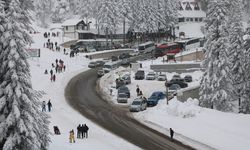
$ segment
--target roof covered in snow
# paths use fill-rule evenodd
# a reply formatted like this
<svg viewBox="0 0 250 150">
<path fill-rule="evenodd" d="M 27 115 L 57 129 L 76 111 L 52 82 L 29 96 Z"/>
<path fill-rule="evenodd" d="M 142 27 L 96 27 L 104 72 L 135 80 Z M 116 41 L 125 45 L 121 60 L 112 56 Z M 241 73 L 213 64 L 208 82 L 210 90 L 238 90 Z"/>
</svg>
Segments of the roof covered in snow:
<svg viewBox="0 0 250 150">
<path fill-rule="evenodd" d="M 66 20 L 66 21 L 62 23 L 62 26 L 72 26 L 76 25 L 84 19 L 75 18 L 73 19 Z"/>
</svg>

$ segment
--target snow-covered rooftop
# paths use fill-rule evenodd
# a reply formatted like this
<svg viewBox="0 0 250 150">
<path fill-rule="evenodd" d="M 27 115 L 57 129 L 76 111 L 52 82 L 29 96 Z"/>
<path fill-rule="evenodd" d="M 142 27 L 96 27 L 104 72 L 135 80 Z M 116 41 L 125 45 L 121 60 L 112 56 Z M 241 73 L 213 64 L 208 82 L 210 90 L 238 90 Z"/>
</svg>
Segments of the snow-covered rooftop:
<svg viewBox="0 0 250 150">
<path fill-rule="evenodd" d="M 84 19 L 75 18 L 74 19 L 70 19 L 65 21 L 65 22 L 62 23 L 62 26 L 72 26 L 77 24 Z"/>
</svg>

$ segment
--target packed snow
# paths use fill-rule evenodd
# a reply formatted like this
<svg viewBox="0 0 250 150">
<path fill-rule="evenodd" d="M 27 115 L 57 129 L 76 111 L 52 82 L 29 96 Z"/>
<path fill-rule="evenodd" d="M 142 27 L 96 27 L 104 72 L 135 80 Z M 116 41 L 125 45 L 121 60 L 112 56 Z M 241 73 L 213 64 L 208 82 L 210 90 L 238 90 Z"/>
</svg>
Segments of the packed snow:
<svg viewBox="0 0 250 150">
<path fill-rule="evenodd" d="M 88 69 L 87 66 L 89 62 L 81 53 L 77 57 L 70 58 L 69 55 L 64 55 L 62 48 L 60 52 L 54 51 L 44 48 L 43 44 L 48 40 L 43 37 L 43 32 L 47 32 L 50 30 L 45 30 L 35 27 L 35 30 L 40 33 L 30 35 L 34 38 L 34 43 L 29 47 L 33 48 L 37 48 L 41 49 L 41 58 L 29 58 L 29 64 L 30 62 L 32 80 L 33 88 L 39 91 L 43 91 L 44 95 L 41 101 L 46 101 L 47 103 L 50 98 L 52 105 L 52 111 L 47 113 L 51 116 L 49 125 L 51 134 L 51 141 L 49 149 L 52 150 L 67 150 L 72 149 L 76 150 L 85 149 L 100 149 L 104 150 L 131 149 L 139 149 L 139 148 L 120 138 L 107 131 L 84 117 L 79 113 L 69 106 L 64 96 L 64 91 L 65 87 L 71 78 L 79 73 L 84 71 Z M 86 124 L 88 125 L 89 129 L 89 139 L 76 139 L 76 143 L 69 143 L 69 133 L 73 128 L 76 136 L 76 127 L 80 124 Z M 55 82 L 50 82 L 50 74 L 44 74 L 46 68 L 49 72 L 52 68 L 52 63 L 55 63 L 55 59 L 59 59 L 63 60 L 66 67 L 66 71 L 62 73 L 57 73 Z M 59 37 L 50 37 L 50 41 L 61 43 L 61 33 Z M 53 130 L 53 126 L 58 126 L 61 133 L 61 135 L 55 135 Z M 54 73 L 56 71 L 53 69 Z"/>
<path fill-rule="evenodd" d="M 160 100 L 157 106 L 153 107 L 148 107 L 147 110 L 141 112 L 133 113 L 133 116 L 141 122 L 169 136 L 169 128 L 173 128 L 176 134 L 175 138 L 198 149 L 209 149 L 232 150 L 238 149 L 245 150 L 249 149 L 250 139 L 250 132 L 247 132 L 250 124 L 250 115 L 227 113 L 209 109 L 198 106 L 199 102 L 198 100 L 189 98 L 185 103 L 179 102 L 176 97 L 169 101 L 169 105 L 166 104 L 166 99 Z M 103 88 L 102 90 L 107 96 L 110 102 L 120 105 L 125 105 L 129 106 L 136 97 L 136 88 L 138 85 L 146 99 L 155 91 L 161 91 L 166 92 L 165 88 L 164 81 L 150 80 L 134 80 L 134 71 L 128 68 L 121 67 L 116 70 L 112 71 L 101 78 L 100 83 Z M 115 79 L 125 74 L 131 74 L 131 84 L 127 85 L 130 90 L 131 96 L 128 100 L 128 104 L 121 104 L 117 103 L 117 91 L 115 88 Z M 200 82 L 203 72 L 199 71 L 196 71 L 192 73 L 185 73 L 179 74 L 183 77 L 188 74 L 192 75 L 194 82 L 188 83 L 188 87 L 180 90 L 185 91 L 199 87 Z M 142 68 L 146 73 L 150 71 L 151 59 L 146 61 L 141 61 L 143 68 Z M 166 73 L 168 81 L 176 73 Z M 110 89 L 114 89 L 110 97 Z"/>
<path fill-rule="evenodd" d="M 35 29 L 40 32 L 32 35 L 34 42 L 29 48 L 37 48 L 41 49 L 41 58 L 29 58 L 29 62 L 31 66 L 31 71 L 33 88 L 44 93 L 42 100 L 48 102 L 49 98 L 52 103 L 52 112 L 46 112 L 51 116 L 50 121 L 51 143 L 49 149 L 53 150 L 56 149 L 75 149 L 108 149 L 141 149 L 133 145 L 109 132 L 87 119 L 72 108 L 68 104 L 64 97 L 64 89 L 70 79 L 79 73 L 88 69 L 87 66 L 90 61 L 81 54 L 70 59 L 69 55 L 64 55 L 61 48 L 61 52 L 52 51 L 43 46 L 47 40 L 43 36 L 43 32 L 48 31 L 38 28 Z M 250 122 L 250 115 L 225 113 L 214 110 L 198 107 L 198 100 L 189 99 L 183 103 L 174 98 L 166 106 L 166 100 L 161 100 L 158 105 L 138 113 L 133 113 L 134 117 L 143 123 L 169 136 L 169 127 L 173 128 L 175 132 L 175 138 L 198 149 L 213 149 L 232 150 L 236 149 L 247 150 L 250 143 L 250 134 L 248 130 Z M 142 90 L 144 96 L 149 97 L 152 91 L 165 91 L 164 81 L 139 81 L 133 79 L 134 72 L 128 68 L 119 68 L 101 78 L 100 82 L 103 86 L 102 91 L 109 95 L 109 90 L 114 87 L 114 79 L 120 75 L 131 73 L 133 83 L 128 86 L 131 91 L 131 97 L 127 105 L 129 105 L 136 96 L 135 88 L 137 84 Z M 69 131 L 73 129 L 76 134 L 76 127 L 80 124 L 86 124 L 90 127 L 88 139 L 76 139 L 76 143 L 69 143 Z M 44 74 L 45 69 L 50 71 L 52 63 L 55 63 L 55 59 L 62 59 L 66 67 L 66 71 L 56 75 L 56 81 L 51 83 L 49 74 Z M 199 86 L 200 79 L 203 73 L 200 71 L 195 71 L 197 72 L 181 74 L 181 78 L 190 73 L 193 76 L 194 82 L 189 83 L 189 87 L 183 90 L 189 90 L 190 88 Z M 162 57 L 156 60 L 141 61 L 143 68 L 146 72 L 150 71 L 149 64 L 162 63 Z M 116 99 L 116 91 L 114 88 L 110 102 L 117 104 Z M 53 126 L 58 126 L 62 135 L 55 135 L 53 132 Z M 57 41 L 60 45 L 62 37 L 60 33 L 60 37 L 50 37 L 52 42 Z M 176 73 L 166 73 L 168 80 Z"/>
</svg>

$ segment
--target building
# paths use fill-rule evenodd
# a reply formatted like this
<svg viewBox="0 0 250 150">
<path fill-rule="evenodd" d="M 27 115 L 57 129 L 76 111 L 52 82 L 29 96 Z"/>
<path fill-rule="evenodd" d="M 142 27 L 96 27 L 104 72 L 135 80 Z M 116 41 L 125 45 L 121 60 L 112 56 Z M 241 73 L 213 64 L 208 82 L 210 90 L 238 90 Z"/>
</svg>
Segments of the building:
<svg viewBox="0 0 250 150">
<path fill-rule="evenodd" d="M 84 20 L 80 19 L 70 19 L 68 20 L 67 20 L 62 24 L 64 37 L 67 37 L 71 39 L 80 39 L 78 38 L 85 39 L 90 39 L 94 37 L 94 35 L 90 30 L 90 23 L 93 23 L 91 22 L 86 23 Z"/>
<path fill-rule="evenodd" d="M 178 25 L 174 28 L 176 29 L 175 34 L 179 37 L 183 36 L 186 37 L 204 37 L 203 33 L 202 32 L 203 29 L 205 24 L 204 21 L 206 17 L 206 13 L 201 9 L 201 4 L 195 0 L 180 0 L 179 3 L 179 9 L 178 14 L 179 12 L 178 21 Z"/>
</svg>

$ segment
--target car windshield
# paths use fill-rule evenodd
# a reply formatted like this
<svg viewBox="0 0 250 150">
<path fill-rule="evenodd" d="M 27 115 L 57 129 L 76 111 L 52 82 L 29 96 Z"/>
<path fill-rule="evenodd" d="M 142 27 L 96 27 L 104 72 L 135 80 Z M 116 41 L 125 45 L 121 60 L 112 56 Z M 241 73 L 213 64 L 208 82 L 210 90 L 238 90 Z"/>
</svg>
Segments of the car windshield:
<svg viewBox="0 0 250 150">
<path fill-rule="evenodd" d="M 104 65 L 104 68 L 109 68 L 110 70 L 111 66 L 109 65 Z"/>
<path fill-rule="evenodd" d="M 121 98 L 126 98 L 128 96 L 124 93 L 121 93 L 117 96 Z"/>
<path fill-rule="evenodd" d="M 140 105 L 142 103 L 139 101 L 134 101 L 133 100 L 132 105 Z"/>
<path fill-rule="evenodd" d="M 155 73 L 153 72 L 149 72 L 148 75 L 155 75 Z"/>
<path fill-rule="evenodd" d="M 96 64 L 96 62 L 90 62 L 90 64 Z"/>
<path fill-rule="evenodd" d="M 180 75 L 174 75 L 173 78 L 180 78 Z"/>
<path fill-rule="evenodd" d="M 123 86 L 124 87 L 121 87 L 117 90 L 122 91 L 128 91 L 128 88 Z"/>
<path fill-rule="evenodd" d="M 174 84 L 170 86 L 169 90 L 177 90 L 179 87 L 179 85 L 175 84 Z"/>
<path fill-rule="evenodd" d="M 166 76 L 162 74 L 160 75 L 158 76 L 160 77 L 166 77 Z"/>
</svg>

